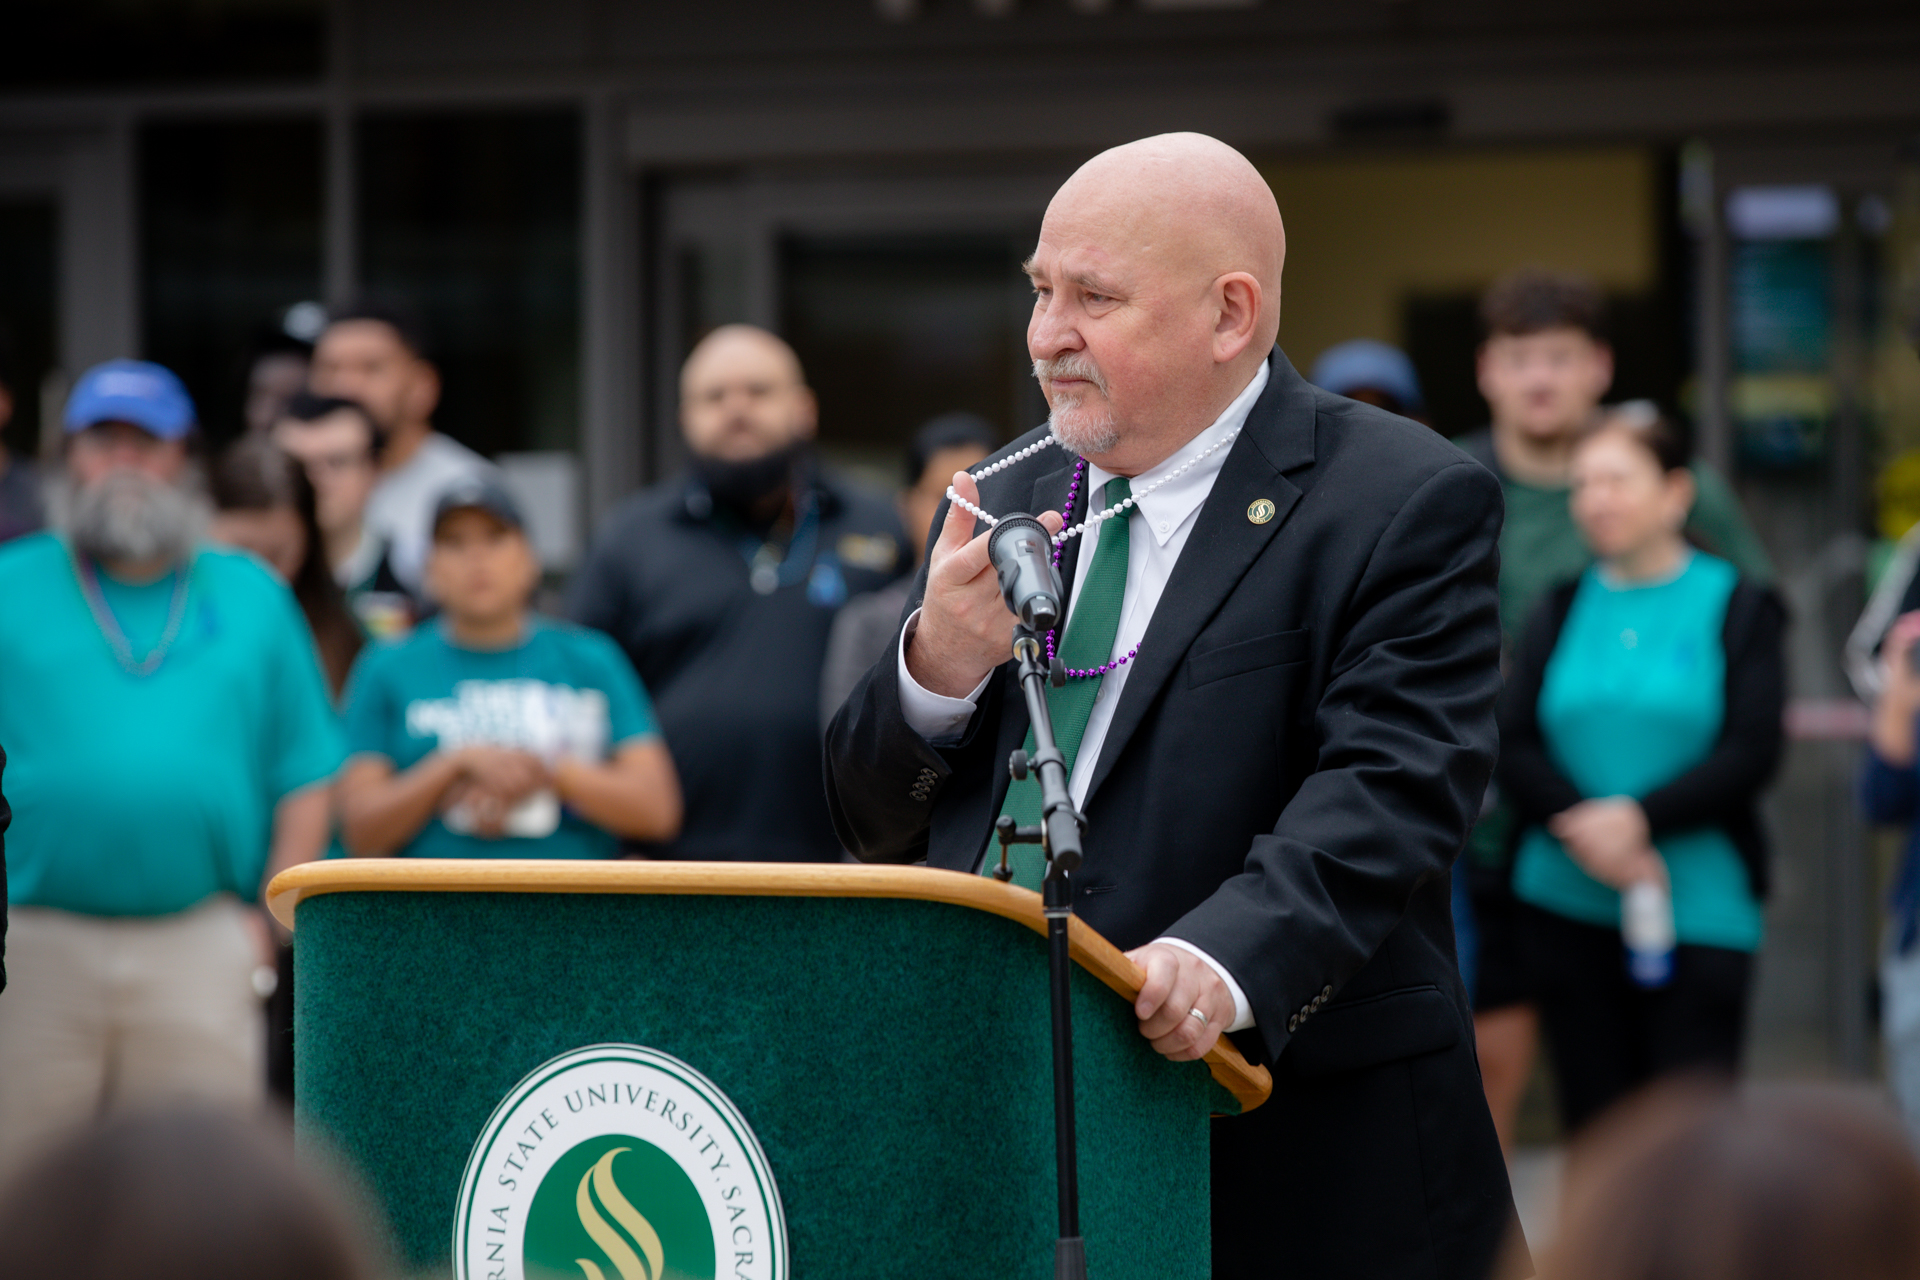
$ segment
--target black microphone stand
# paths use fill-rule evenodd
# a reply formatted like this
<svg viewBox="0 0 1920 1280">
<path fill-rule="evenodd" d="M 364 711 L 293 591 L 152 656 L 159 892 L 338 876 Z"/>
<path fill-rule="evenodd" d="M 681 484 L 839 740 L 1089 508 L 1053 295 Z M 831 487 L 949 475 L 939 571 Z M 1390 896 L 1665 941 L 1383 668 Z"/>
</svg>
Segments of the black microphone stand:
<svg viewBox="0 0 1920 1280">
<path fill-rule="evenodd" d="M 1072 804 L 1064 758 L 1055 741 L 1044 686 L 1065 684 L 1065 666 L 1056 656 L 1049 665 L 1043 661 L 1040 642 L 1032 629 L 1022 624 L 1014 630 L 1013 652 L 1034 735 L 1035 751 L 1030 761 L 1023 750 L 1015 750 L 1009 764 L 1014 781 L 1025 780 L 1030 767 L 1038 772 L 1042 796 L 1042 823 L 1036 827 L 1017 827 L 1010 816 L 1001 816 L 996 825 L 1002 851 L 995 878 L 1009 881 L 1008 848 L 1013 843 L 1041 843 L 1046 862 L 1042 904 L 1047 926 L 1053 1055 L 1059 1231 L 1055 1249 L 1055 1280 L 1087 1280 L 1084 1241 L 1079 1230 L 1070 995 L 1069 917 L 1072 913 L 1071 875 L 1083 861 L 1081 839 L 1085 821 Z"/>
</svg>

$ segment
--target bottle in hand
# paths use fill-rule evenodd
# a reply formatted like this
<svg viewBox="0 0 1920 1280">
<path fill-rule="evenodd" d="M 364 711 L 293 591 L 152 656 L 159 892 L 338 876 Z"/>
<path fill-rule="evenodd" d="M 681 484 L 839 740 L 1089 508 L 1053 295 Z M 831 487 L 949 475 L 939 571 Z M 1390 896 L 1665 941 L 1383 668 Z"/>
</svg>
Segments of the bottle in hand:
<svg viewBox="0 0 1920 1280">
<path fill-rule="evenodd" d="M 1676 937 L 1671 898 L 1667 886 L 1655 879 L 1644 879 L 1632 883 L 1622 894 L 1622 932 L 1626 949 L 1629 974 L 1637 985 L 1649 989 L 1664 987 L 1673 977 Z"/>
</svg>

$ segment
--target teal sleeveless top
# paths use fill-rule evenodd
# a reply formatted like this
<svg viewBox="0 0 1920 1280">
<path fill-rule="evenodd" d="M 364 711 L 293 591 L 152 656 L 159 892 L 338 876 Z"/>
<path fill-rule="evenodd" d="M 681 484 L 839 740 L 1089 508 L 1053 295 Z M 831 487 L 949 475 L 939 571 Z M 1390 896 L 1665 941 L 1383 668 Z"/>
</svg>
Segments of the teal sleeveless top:
<svg viewBox="0 0 1920 1280">
<path fill-rule="evenodd" d="M 1725 660 L 1721 634 L 1738 571 L 1720 559 L 1696 551 L 1673 579 L 1652 584 L 1610 584 L 1596 565 L 1583 574 L 1544 676 L 1536 714 L 1551 760 L 1584 797 L 1646 796 L 1706 759 L 1717 744 L 1724 720 Z M 1753 951 L 1763 936 L 1763 913 L 1736 848 L 1723 829 L 1705 828 L 1661 835 L 1655 842 L 1671 878 L 1677 939 L 1682 943 Z M 1618 928 L 1621 894 L 1587 875 L 1544 827 L 1526 830 L 1515 861 L 1514 891 L 1522 901 L 1577 921 Z"/>
</svg>

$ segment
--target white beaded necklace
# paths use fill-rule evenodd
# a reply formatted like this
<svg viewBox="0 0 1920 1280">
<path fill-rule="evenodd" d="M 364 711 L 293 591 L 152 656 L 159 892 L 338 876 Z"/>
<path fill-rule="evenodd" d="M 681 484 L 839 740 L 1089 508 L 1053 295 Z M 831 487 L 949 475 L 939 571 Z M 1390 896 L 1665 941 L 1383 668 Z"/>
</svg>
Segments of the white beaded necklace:
<svg viewBox="0 0 1920 1280">
<path fill-rule="evenodd" d="M 1136 505 L 1142 498 L 1175 479 L 1217 451 L 1232 444 L 1239 432 L 1235 429 L 1227 432 L 1220 438 L 1173 469 L 1138 489 L 1121 502 L 1098 512 L 1090 512 L 1086 519 L 1053 535 L 1052 541 L 1055 546 L 1062 546 L 1072 538 Z M 1050 433 L 1045 437 L 1002 459 L 970 473 L 976 480 L 983 479 L 1043 451 L 1051 445 L 1069 448 Z M 961 497 L 950 484 L 946 492 L 947 498 L 991 527 L 997 525 L 999 518 Z"/>
</svg>

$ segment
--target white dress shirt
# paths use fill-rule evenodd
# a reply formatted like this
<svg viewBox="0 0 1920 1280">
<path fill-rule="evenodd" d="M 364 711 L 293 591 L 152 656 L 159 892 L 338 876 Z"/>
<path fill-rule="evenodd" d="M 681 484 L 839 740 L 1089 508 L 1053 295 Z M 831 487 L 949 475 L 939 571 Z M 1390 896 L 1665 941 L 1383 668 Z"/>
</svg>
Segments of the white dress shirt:
<svg viewBox="0 0 1920 1280">
<path fill-rule="evenodd" d="M 1262 362 L 1253 378 L 1215 422 L 1148 474 L 1133 479 L 1136 509 L 1125 518 L 1129 536 L 1127 573 L 1113 657 L 1123 656 L 1141 644 L 1176 563 L 1231 448 L 1222 446 L 1171 481 L 1148 490 L 1157 479 L 1240 430 L 1268 380 L 1268 366 Z M 949 698 L 921 687 L 908 671 L 904 652 L 920 618 L 917 610 L 904 627 L 897 655 L 898 685 L 906 723 L 934 746 L 949 745 L 961 739 L 988 681 L 984 680 L 965 698 Z M 1082 808 L 1131 667 L 1130 661 L 1103 676 L 1069 780 L 1070 798 Z M 1188 951 L 1204 961 L 1222 978 L 1233 998 L 1236 1017 L 1227 1030 L 1238 1031 L 1255 1025 L 1250 1005 L 1235 977 L 1209 955 L 1181 939 L 1164 937 L 1155 940 Z M 1100 536 L 1123 518 L 1118 515 L 1088 529 L 1077 538 L 1076 584 L 1086 580 Z M 1115 475 L 1089 462 L 1079 500 L 1093 510 L 1105 509 L 1103 488 Z M 1068 624 L 1078 601 L 1077 590 L 1068 605 Z"/>
</svg>

